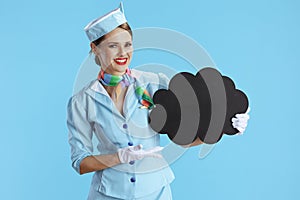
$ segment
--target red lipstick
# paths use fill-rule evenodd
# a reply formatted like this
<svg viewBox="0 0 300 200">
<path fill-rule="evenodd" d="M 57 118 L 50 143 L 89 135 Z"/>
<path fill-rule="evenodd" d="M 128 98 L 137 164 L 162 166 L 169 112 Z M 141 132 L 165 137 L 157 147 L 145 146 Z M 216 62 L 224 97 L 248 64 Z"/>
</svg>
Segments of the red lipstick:
<svg viewBox="0 0 300 200">
<path fill-rule="evenodd" d="M 127 62 L 128 58 L 117 58 L 113 60 L 119 65 L 125 65 Z"/>
</svg>

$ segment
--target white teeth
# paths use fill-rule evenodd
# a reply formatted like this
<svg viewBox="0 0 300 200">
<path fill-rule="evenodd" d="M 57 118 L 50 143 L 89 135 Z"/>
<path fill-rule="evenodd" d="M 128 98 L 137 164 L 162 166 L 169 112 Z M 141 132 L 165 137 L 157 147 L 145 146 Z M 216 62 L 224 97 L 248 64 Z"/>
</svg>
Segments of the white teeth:
<svg viewBox="0 0 300 200">
<path fill-rule="evenodd" d="M 126 62 L 126 59 L 116 59 L 117 62 L 121 62 L 122 63 Z"/>
</svg>

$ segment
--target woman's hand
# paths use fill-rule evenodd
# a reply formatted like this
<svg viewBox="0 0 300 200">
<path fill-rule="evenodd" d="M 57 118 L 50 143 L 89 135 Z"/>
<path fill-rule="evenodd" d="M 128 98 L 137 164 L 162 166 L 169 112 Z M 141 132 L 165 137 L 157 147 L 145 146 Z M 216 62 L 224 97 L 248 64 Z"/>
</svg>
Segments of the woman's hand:
<svg viewBox="0 0 300 200">
<path fill-rule="evenodd" d="M 98 155 L 89 156 L 83 159 L 80 164 L 80 174 L 83 174 L 95 171 L 102 170 L 107 168 L 112 167 L 121 163 L 130 163 L 130 161 L 139 160 L 144 158 L 145 157 L 151 157 L 162 158 L 162 156 L 159 152 L 163 149 L 163 147 L 157 146 L 153 148 L 146 150 L 142 150 L 142 145 L 139 145 L 135 146 L 131 146 L 123 148 L 118 150 L 118 152 L 114 154 L 110 154 Z"/>
<path fill-rule="evenodd" d="M 241 114 L 237 114 L 231 119 L 232 123 L 232 126 L 238 130 L 240 132 L 236 134 L 243 134 L 243 133 L 245 130 L 247 126 L 248 121 L 250 117 L 248 113 L 250 112 L 250 108 L 249 106 L 246 112 L 246 113 Z"/>
<path fill-rule="evenodd" d="M 123 148 L 118 150 L 118 156 L 121 163 L 130 163 L 131 161 L 140 160 L 146 157 L 151 157 L 162 158 L 162 156 L 159 152 L 163 149 L 163 147 L 157 146 L 153 148 L 147 150 L 143 150 L 142 147 L 141 143 L 140 145 L 135 146 L 131 146 Z"/>
</svg>

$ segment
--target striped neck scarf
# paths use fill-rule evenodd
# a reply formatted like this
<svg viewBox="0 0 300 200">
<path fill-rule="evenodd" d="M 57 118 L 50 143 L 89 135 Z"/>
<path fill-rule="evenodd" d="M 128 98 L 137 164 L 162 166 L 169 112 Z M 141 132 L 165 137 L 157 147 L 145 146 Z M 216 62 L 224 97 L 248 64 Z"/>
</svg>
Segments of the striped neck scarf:
<svg viewBox="0 0 300 200">
<path fill-rule="evenodd" d="M 113 75 L 106 73 L 101 69 L 101 70 L 98 75 L 98 79 L 103 85 L 108 86 L 117 86 L 116 89 L 117 96 L 118 96 L 123 88 L 128 86 L 133 83 L 135 83 L 135 94 L 137 95 L 139 102 L 143 105 L 139 108 L 144 108 L 151 109 L 154 107 L 154 103 L 147 90 L 142 87 L 138 85 L 138 81 L 135 81 L 135 78 L 131 75 L 131 71 L 127 67 L 125 74 L 121 76 Z"/>
</svg>

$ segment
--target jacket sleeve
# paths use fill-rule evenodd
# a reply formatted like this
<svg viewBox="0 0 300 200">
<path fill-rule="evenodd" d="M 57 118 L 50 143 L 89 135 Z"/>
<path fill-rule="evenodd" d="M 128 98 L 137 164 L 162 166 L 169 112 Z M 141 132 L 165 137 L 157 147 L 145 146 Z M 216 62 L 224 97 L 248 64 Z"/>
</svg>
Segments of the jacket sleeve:
<svg viewBox="0 0 300 200">
<path fill-rule="evenodd" d="M 162 89 L 168 89 L 169 79 L 165 74 L 161 73 L 155 74 L 154 73 L 147 77 L 148 78 L 145 82 L 149 83 L 148 84 L 147 88 L 146 88 L 152 98 L 154 94 L 157 90 Z"/>
<path fill-rule="evenodd" d="M 157 89 L 168 89 L 168 85 L 170 80 L 169 79 L 166 75 L 162 73 L 158 73 L 159 81 L 159 88 Z"/>
<path fill-rule="evenodd" d="M 73 97 L 68 101 L 67 114 L 67 123 L 69 134 L 68 140 L 71 147 L 71 153 L 72 167 L 80 174 L 80 164 L 83 159 L 87 157 L 92 155 L 93 150 L 92 141 L 93 126 L 88 120 L 87 116 L 88 116 L 86 111 L 84 107 Z"/>
</svg>

